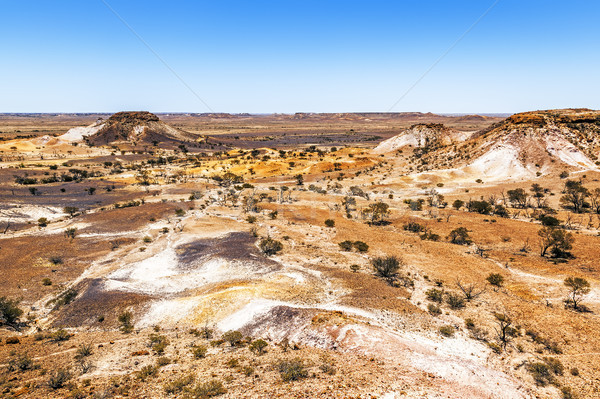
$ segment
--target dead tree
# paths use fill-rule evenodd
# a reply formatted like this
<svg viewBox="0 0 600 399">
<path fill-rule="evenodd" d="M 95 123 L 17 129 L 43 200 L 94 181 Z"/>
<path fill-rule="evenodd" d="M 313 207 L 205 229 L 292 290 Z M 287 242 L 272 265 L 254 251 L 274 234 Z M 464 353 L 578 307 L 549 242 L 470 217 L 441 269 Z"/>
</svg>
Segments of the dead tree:
<svg viewBox="0 0 600 399">
<path fill-rule="evenodd" d="M 460 289 L 464 296 L 467 301 L 470 301 L 475 299 L 485 292 L 485 288 L 481 290 L 477 291 L 476 288 L 475 284 L 464 285 L 459 281 L 461 280 L 457 279 L 456 282 L 458 288 Z"/>
</svg>

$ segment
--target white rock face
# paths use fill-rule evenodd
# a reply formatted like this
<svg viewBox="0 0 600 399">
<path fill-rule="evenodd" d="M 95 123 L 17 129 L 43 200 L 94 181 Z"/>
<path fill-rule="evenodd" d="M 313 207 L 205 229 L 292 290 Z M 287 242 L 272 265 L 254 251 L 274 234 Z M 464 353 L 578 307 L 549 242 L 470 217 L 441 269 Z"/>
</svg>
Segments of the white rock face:
<svg viewBox="0 0 600 399">
<path fill-rule="evenodd" d="M 453 143 L 463 141 L 468 138 L 470 134 L 457 131 L 448 128 L 440 124 L 418 124 L 404 130 L 399 134 L 381 142 L 373 151 L 377 154 L 380 154 L 394 151 L 406 146 L 423 147 L 434 144 L 441 145 L 449 145 Z"/>
<path fill-rule="evenodd" d="M 68 142 L 78 142 L 82 141 L 85 137 L 90 136 L 98 132 L 105 124 L 101 123 L 99 124 L 93 124 L 89 126 L 85 127 L 75 127 L 70 129 L 64 134 L 58 137 L 61 140 Z"/>
</svg>

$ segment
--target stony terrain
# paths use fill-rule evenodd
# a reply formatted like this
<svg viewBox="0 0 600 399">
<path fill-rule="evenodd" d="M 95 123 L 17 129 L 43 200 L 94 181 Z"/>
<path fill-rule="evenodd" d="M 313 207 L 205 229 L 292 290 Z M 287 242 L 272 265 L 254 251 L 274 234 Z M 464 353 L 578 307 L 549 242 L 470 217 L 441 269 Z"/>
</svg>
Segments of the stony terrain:
<svg viewBox="0 0 600 399">
<path fill-rule="evenodd" d="M 44 127 L 49 116 L 7 117 L 1 131 L 12 131 L 0 145 L 0 267 L 4 278 L 0 279 L 0 395 L 9 398 L 209 397 L 238 398 L 548 398 L 600 398 L 600 342 L 595 337 L 599 324 L 600 186 L 597 110 L 553 110 L 513 115 L 508 118 L 422 114 L 158 115 L 142 112 L 84 116 L 77 126 L 67 125 L 55 132 L 32 132 L 37 117 Z M 14 137 L 26 125 L 31 134 Z"/>
</svg>

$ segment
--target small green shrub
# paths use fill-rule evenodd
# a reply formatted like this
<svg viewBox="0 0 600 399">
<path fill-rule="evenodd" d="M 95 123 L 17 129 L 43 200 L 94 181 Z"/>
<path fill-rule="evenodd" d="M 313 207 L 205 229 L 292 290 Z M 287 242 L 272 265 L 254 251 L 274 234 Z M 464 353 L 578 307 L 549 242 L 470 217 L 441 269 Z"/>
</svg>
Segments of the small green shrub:
<svg viewBox="0 0 600 399">
<path fill-rule="evenodd" d="M 281 251 L 283 248 L 283 244 L 279 241 L 273 239 L 269 237 L 262 239 L 259 244 L 259 247 L 264 254 L 268 256 L 274 255 Z"/>
<path fill-rule="evenodd" d="M 497 273 L 490 273 L 487 278 L 488 283 L 496 288 L 501 288 L 504 282 L 504 278 L 501 274 Z"/>
<path fill-rule="evenodd" d="M 195 380 L 195 375 L 191 373 L 180 377 L 172 381 L 168 382 L 163 385 L 163 388 L 166 394 L 172 395 L 182 393 L 185 389 L 187 387 L 192 384 Z"/>
<path fill-rule="evenodd" d="M 63 329 L 59 329 L 51 334 L 50 336 L 50 340 L 54 342 L 61 342 L 66 341 L 70 339 L 72 335 L 67 332 L 67 331 Z"/>
<path fill-rule="evenodd" d="M 300 358 L 296 358 L 291 360 L 282 360 L 277 363 L 275 367 L 279 372 L 283 381 L 287 382 L 292 381 L 296 381 L 308 377 L 308 372 L 303 362 Z"/>
<path fill-rule="evenodd" d="M 439 332 L 444 336 L 447 337 L 451 337 L 453 336 L 455 332 L 455 328 L 453 326 L 449 325 L 446 325 L 439 328 Z"/>
<path fill-rule="evenodd" d="M 441 314 L 442 312 L 441 308 L 440 307 L 433 304 L 428 304 L 428 309 L 429 313 L 436 316 Z"/>
<path fill-rule="evenodd" d="M 261 339 L 257 339 L 250 344 L 249 349 L 253 352 L 258 355 L 262 355 L 265 351 L 268 345 L 268 344 L 265 340 Z"/>
<path fill-rule="evenodd" d="M 446 302 L 453 310 L 457 310 L 465 307 L 465 299 L 461 296 L 457 294 L 453 293 L 448 293 L 446 296 Z"/>
<path fill-rule="evenodd" d="M 136 376 L 138 380 L 143 381 L 145 381 L 152 377 L 158 375 L 159 369 L 157 366 L 153 365 L 146 365 L 139 370 L 141 371 L 138 371 Z"/>
<path fill-rule="evenodd" d="M 151 347 L 154 352 L 159 355 L 163 354 L 167 346 L 169 345 L 169 341 L 167 337 L 163 335 L 155 334 L 150 334 L 149 338 Z"/>
<path fill-rule="evenodd" d="M 230 346 L 234 347 L 240 345 L 243 338 L 243 337 L 242 333 L 236 330 L 231 330 L 223 334 L 222 339 L 225 341 L 229 342 Z"/>
<path fill-rule="evenodd" d="M 426 231 L 426 227 L 416 222 L 409 222 L 403 225 L 404 230 L 414 233 L 418 233 Z"/>
<path fill-rule="evenodd" d="M 358 252 L 363 253 L 368 251 L 369 247 L 369 245 L 364 242 L 360 241 L 355 241 L 353 244 L 353 246 Z"/>
<path fill-rule="evenodd" d="M 338 244 L 339 246 L 342 251 L 352 251 L 353 247 L 353 242 L 348 240 L 341 242 Z"/>
<path fill-rule="evenodd" d="M 191 351 L 195 358 L 197 358 L 197 359 L 206 357 L 207 352 L 208 350 L 206 346 L 204 345 L 200 345 L 192 347 Z"/>
<path fill-rule="evenodd" d="M 222 395 L 227 392 L 221 381 L 217 380 L 212 380 L 207 382 L 199 384 L 192 388 L 189 392 L 193 399 L 203 399 Z"/>
<path fill-rule="evenodd" d="M 64 369 L 57 369 L 51 373 L 47 381 L 47 384 L 51 389 L 56 390 L 64 387 L 67 382 L 71 379 L 71 374 L 68 370 Z"/>
<path fill-rule="evenodd" d="M 443 300 L 444 291 L 439 289 L 432 288 L 428 290 L 425 292 L 427 299 L 433 302 L 441 303 Z"/>
<path fill-rule="evenodd" d="M 84 343 L 80 344 L 76 351 L 76 356 L 74 356 L 78 359 L 81 359 L 85 357 L 91 356 L 93 354 L 92 345 L 90 344 L 89 344 Z"/>
<path fill-rule="evenodd" d="M 0 325 L 5 324 L 13 324 L 17 322 L 20 316 L 22 316 L 23 312 L 19 307 L 19 302 L 21 301 L 9 299 L 5 297 L 0 297 Z"/>
<path fill-rule="evenodd" d="M 118 320 L 120 324 L 120 330 L 124 333 L 130 333 L 132 332 L 134 328 L 132 323 L 133 315 L 130 311 L 125 311 L 118 315 Z"/>
<path fill-rule="evenodd" d="M 490 349 L 496 353 L 499 354 L 503 352 L 503 350 L 501 346 L 493 342 L 488 342 L 487 344 Z"/>
<path fill-rule="evenodd" d="M 394 277 L 397 273 L 401 265 L 401 261 L 398 257 L 394 256 L 388 256 L 384 257 L 378 257 L 371 260 L 371 263 L 374 269 L 377 276 L 385 278 L 389 278 Z"/>
<path fill-rule="evenodd" d="M 26 354 L 18 354 L 11 358 L 8 362 L 8 371 L 17 371 L 15 370 L 24 371 L 29 370 L 34 368 L 34 361 Z"/>
</svg>

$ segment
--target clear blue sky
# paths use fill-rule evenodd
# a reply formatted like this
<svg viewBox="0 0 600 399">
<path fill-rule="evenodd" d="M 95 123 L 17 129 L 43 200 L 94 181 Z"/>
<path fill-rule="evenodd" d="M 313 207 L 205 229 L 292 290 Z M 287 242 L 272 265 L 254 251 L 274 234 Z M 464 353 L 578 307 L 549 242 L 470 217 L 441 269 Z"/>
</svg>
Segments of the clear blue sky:
<svg viewBox="0 0 600 399">
<path fill-rule="evenodd" d="M 387 111 L 415 81 L 493 4 L 495 0 L 317 1 L 308 0 L 284 1 L 140 1 L 106 0 L 204 101 L 216 112 L 320 112 Z M 100 0 L 12 1 L 0 1 L 0 112 L 80 112 L 132 110 L 203 112 L 209 111 Z M 573 107 L 600 108 L 600 2 L 575 0 L 501 0 L 393 110 L 397 111 L 450 112 L 515 112 L 538 109 Z"/>
</svg>

